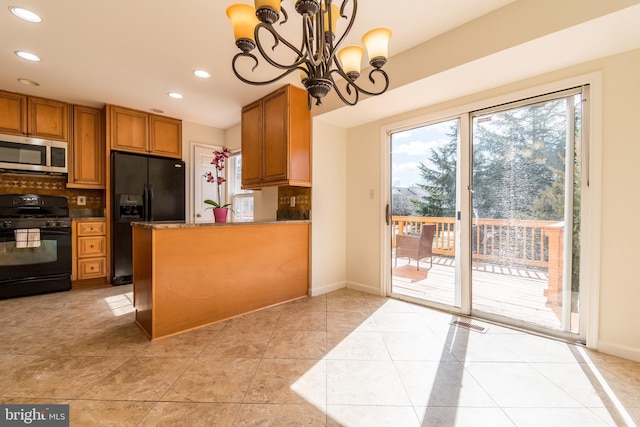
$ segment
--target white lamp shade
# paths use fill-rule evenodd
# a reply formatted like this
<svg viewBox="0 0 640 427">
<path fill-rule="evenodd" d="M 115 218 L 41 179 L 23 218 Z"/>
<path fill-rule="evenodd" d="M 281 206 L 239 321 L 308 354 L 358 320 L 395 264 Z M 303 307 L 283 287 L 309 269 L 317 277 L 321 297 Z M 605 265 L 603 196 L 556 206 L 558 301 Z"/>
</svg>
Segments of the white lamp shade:
<svg viewBox="0 0 640 427">
<path fill-rule="evenodd" d="M 356 45 L 347 46 L 338 51 L 337 55 L 340 60 L 344 73 L 355 72 L 360 73 L 361 68 L 361 64 L 362 58 L 364 54 L 364 48 Z"/>
<path fill-rule="evenodd" d="M 255 8 L 249 4 L 239 3 L 230 5 L 227 9 L 226 13 L 233 26 L 235 40 L 244 39 L 249 39 L 254 40 L 254 31 L 255 27 L 259 22 L 255 14 Z"/>
<path fill-rule="evenodd" d="M 388 58 L 388 43 L 391 36 L 391 29 L 381 27 L 371 30 L 363 35 L 362 40 L 363 44 L 366 46 L 370 62 L 373 58 Z"/>
</svg>

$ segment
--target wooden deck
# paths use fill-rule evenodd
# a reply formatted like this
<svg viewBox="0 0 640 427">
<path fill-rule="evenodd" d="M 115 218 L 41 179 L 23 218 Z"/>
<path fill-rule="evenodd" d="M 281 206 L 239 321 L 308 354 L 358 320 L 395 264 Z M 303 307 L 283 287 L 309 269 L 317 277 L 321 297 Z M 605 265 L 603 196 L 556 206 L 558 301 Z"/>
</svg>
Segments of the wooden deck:
<svg viewBox="0 0 640 427">
<path fill-rule="evenodd" d="M 539 271 L 507 267 L 488 263 L 474 262 L 472 273 L 473 288 L 472 307 L 476 310 L 521 320 L 554 329 L 561 329 L 560 306 L 548 303 L 544 293 L 548 285 L 548 277 L 546 271 Z M 398 258 L 398 267 L 392 269 L 393 292 L 399 294 L 453 306 L 455 299 L 454 289 L 455 271 L 453 258 L 434 256 L 433 267 L 429 270 L 429 261 L 421 261 L 419 272 L 414 261 L 407 265 L 407 258 Z M 577 330 L 577 313 L 572 313 L 572 330 Z"/>
</svg>

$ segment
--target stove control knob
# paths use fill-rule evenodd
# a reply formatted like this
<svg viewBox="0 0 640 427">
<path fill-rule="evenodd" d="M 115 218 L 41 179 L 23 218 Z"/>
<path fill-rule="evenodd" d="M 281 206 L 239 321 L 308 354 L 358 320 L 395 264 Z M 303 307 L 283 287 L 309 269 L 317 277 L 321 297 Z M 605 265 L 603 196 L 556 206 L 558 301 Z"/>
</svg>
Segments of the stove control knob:
<svg viewBox="0 0 640 427">
<path fill-rule="evenodd" d="M 45 226 L 47 227 L 51 227 L 55 225 L 54 222 L 50 221 L 46 221 Z"/>
<path fill-rule="evenodd" d="M 12 222 L 10 221 L 6 221 L 2 222 L 2 227 L 5 228 L 10 228 L 12 224 Z"/>
</svg>

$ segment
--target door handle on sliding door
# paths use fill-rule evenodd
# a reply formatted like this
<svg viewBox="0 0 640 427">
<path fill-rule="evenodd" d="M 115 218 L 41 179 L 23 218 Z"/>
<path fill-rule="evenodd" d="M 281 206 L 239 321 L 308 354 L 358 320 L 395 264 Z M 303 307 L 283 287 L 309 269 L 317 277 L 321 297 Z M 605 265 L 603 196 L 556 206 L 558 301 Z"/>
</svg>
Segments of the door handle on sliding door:
<svg viewBox="0 0 640 427">
<path fill-rule="evenodd" d="M 390 225 L 390 206 L 391 205 L 387 204 L 385 210 L 385 215 L 386 225 Z"/>
</svg>

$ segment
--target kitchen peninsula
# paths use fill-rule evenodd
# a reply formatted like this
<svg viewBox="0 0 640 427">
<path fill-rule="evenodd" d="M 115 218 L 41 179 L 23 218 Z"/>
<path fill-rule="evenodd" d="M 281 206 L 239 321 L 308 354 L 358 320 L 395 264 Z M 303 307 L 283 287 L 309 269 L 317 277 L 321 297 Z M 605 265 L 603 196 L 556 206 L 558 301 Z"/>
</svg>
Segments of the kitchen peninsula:
<svg viewBox="0 0 640 427">
<path fill-rule="evenodd" d="M 176 334 L 264 308 L 307 296 L 309 286 L 310 248 L 310 221 L 257 221 L 230 223 L 145 222 L 133 222 L 133 286 L 136 323 L 151 340 Z"/>
</svg>

